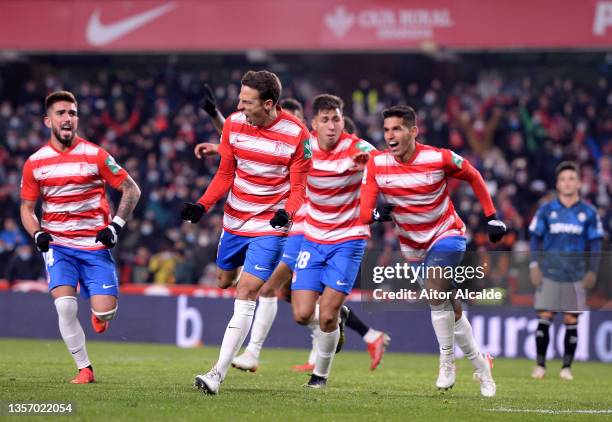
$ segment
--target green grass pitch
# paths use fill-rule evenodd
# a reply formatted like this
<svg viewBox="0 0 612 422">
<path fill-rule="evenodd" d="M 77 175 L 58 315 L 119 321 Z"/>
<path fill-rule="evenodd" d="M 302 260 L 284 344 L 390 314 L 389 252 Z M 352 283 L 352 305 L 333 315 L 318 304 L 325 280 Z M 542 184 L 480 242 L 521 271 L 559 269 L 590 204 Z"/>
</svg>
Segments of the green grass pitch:
<svg viewBox="0 0 612 422">
<path fill-rule="evenodd" d="M 569 382 L 558 379 L 559 361 L 550 362 L 548 378 L 542 381 L 530 380 L 531 361 L 496 359 L 494 373 L 499 393 L 492 399 L 481 398 L 478 383 L 471 380 L 471 365 L 464 359 L 458 360 L 458 379 L 453 390 L 441 394 L 434 387 L 438 359 L 432 355 L 386 354 L 381 367 L 373 372 L 368 371 L 369 358 L 366 352 L 343 352 L 336 356 L 327 390 L 311 390 L 301 387 L 309 376 L 290 371 L 291 365 L 304 362 L 308 353 L 303 350 L 264 350 L 259 370 L 253 374 L 231 369 L 218 396 L 205 396 L 193 387 L 194 374 L 207 371 L 217 357 L 218 348 L 180 349 L 167 345 L 124 343 L 88 342 L 88 350 L 99 382 L 88 385 L 72 385 L 67 382 L 76 374 L 73 362 L 61 341 L 0 339 L 0 398 L 2 402 L 71 402 L 75 404 L 75 417 L 79 420 L 268 420 L 431 420 L 533 420 L 605 420 L 612 417 L 612 365 L 579 362 L 574 366 L 575 381 Z M 19 420 L 42 420 L 38 416 Z"/>
</svg>

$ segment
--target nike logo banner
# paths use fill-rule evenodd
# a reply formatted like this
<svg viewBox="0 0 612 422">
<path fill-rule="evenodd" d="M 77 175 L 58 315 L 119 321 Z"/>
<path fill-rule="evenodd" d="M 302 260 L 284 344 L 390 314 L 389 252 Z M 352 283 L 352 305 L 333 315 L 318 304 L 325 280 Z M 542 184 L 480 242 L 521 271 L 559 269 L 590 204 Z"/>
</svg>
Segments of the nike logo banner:
<svg viewBox="0 0 612 422">
<path fill-rule="evenodd" d="M 172 2 L 154 8 L 144 12 L 107 24 L 102 23 L 100 16 L 101 14 L 99 8 L 94 11 L 89 20 L 86 31 L 86 38 L 89 43 L 95 46 L 103 46 L 109 44 L 118 39 L 132 32 L 163 15 L 175 8 L 175 4 Z"/>
</svg>

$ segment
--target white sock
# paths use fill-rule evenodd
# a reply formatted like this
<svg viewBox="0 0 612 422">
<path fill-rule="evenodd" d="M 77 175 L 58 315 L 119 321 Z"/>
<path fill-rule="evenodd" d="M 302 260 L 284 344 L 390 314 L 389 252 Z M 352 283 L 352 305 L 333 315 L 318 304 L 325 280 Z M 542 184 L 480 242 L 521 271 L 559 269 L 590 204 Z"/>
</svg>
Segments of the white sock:
<svg viewBox="0 0 612 422">
<path fill-rule="evenodd" d="M 314 333 L 311 334 L 312 340 L 312 345 L 310 353 L 308 359 L 308 364 L 313 365 L 314 365 L 316 361 L 317 351 L 317 341 L 318 335 L 314 335 L 316 334 Z"/>
<path fill-rule="evenodd" d="M 317 339 L 317 354 L 313 374 L 321 377 L 328 378 L 333 359 L 340 336 L 339 328 L 336 328 L 334 331 L 329 333 L 321 331 Z"/>
<path fill-rule="evenodd" d="M 91 365 L 88 356 L 85 344 L 85 335 L 77 317 L 78 305 L 76 297 L 70 296 L 64 296 L 54 300 L 58 316 L 59 329 L 62 337 L 76 364 L 78 369 L 81 369 Z"/>
<path fill-rule="evenodd" d="M 455 322 L 454 333 L 456 343 L 475 368 L 480 369 L 488 363 L 486 361 L 480 352 L 477 344 L 473 335 L 472 328 L 470 323 L 466 316 L 462 314 L 461 318 Z"/>
<path fill-rule="evenodd" d="M 371 343 L 378 339 L 382 332 L 371 328 L 369 328 L 365 335 L 362 337 L 363 341 L 367 343 Z"/>
<path fill-rule="evenodd" d="M 276 316 L 277 312 L 277 297 L 259 297 L 259 304 L 255 313 L 255 317 L 253 322 L 250 339 L 247 349 L 254 357 L 258 359 L 263 345 Z"/>
<path fill-rule="evenodd" d="M 320 308 L 318 302 L 315 306 L 315 309 L 312 317 L 308 324 L 307 324 L 313 333 L 317 331 L 319 328 L 319 310 Z"/>
<path fill-rule="evenodd" d="M 310 321 L 307 325 L 311 331 L 312 341 L 312 348 L 309 356 L 308 363 L 310 364 L 314 364 L 316 359 L 317 351 L 317 340 L 321 332 L 320 328 L 319 317 L 319 305 L 317 302 L 314 313 Z"/>
<path fill-rule="evenodd" d="M 455 324 L 454 319 L 454 313 L 450 304 L 451 303 L 447 301 L 440 305 L 431 305 L 431 315 L 432 323 L 440 348 L 440 357 L 441 361 L 450 360 L 454 360 L 454 328 Z"/>
<path fill-rule="evenodd" d="M 234 306 L 234 313 L 227 326 L 223 339 L 220 351 L 219 359 L 216 365 L 217 370 L 220 374 L 222 379 L 224 379 L 232 361 L 238 351 L 242 345 L 250 329 L 253 319 L 256 302 L 249 300 L 244 300 L 236 299 Z"/>
</svg>

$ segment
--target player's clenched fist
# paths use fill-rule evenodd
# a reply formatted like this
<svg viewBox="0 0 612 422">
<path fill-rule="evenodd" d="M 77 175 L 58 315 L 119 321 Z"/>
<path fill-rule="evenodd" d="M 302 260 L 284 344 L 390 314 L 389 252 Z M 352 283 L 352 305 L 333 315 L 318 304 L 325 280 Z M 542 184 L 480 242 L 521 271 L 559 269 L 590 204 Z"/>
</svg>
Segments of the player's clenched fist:
<svg viewBox="0 0 612 422">
<path fill-rule="evenodd" d="M 113 248 L 117 244 L 118 236 L 121 230 L 122 229 L 120 225 L 114 222 L 110 222 L 112 223 L 106 227 L 98 232 L 95 239 L 96 243 L 100 242 L 109 248 Z"/>
<path fill-rule="evenodd" d="M 288 225 L 290 220 L 290 217 L 286 210 L 282 209 L 278 209 L 272 219 L 270 220 L 270 224 L 273 228 L 278 229 L 282 228 Z"/>
<path fill-rule="evenodd" d="M 379 207 L 375 208 L 372 213 L 372 217 L 373 221 L 378 222 L 387 222 L 392 220 L 391 214 L 395 206 L 390 204 L 386 204 Z"/>
<path fill-rule="evenodd" d="M 52 242 L 52 236 L 48 233 L 40 230 L 36 232 L 35 231 L 34 238 L 37 249 L 41 252 L 47 252 L 49 249 L 49 243 Z"/>
<path fill-rule="evenodd" d="M 193 223 L 197 223 L 202 217 L 205 212 L 205 207 L 198 203 L 185 202 L 183 208 L 181 212 L 181 218 L 186 221 Z"/>
<path fill-rule="evenodd" d="M 494 243 L 499 242 L 503 238 L 506 233 L 507 229 L 505 223 L 497 218 L 497 214 L 493 214 L 487 218 L 487 230 L 490 241 Z"/>
</svg>

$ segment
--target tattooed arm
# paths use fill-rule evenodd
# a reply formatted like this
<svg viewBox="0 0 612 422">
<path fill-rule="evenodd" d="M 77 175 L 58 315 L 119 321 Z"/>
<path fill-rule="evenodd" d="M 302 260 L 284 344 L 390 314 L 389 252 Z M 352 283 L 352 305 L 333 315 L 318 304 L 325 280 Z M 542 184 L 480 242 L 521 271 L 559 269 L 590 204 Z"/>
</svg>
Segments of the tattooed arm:
<svg viewBox="0 0 612 422">
<path fill-rule="evenodd" d="M 120 217 L 122 220 L 126 220 L 135 208 L 141 195 L 141 191 L 135 181 L 129 176 L 116 188 L 122 193 L 122 195 L 117 209 L 116 216 Z"/>
</svg>

